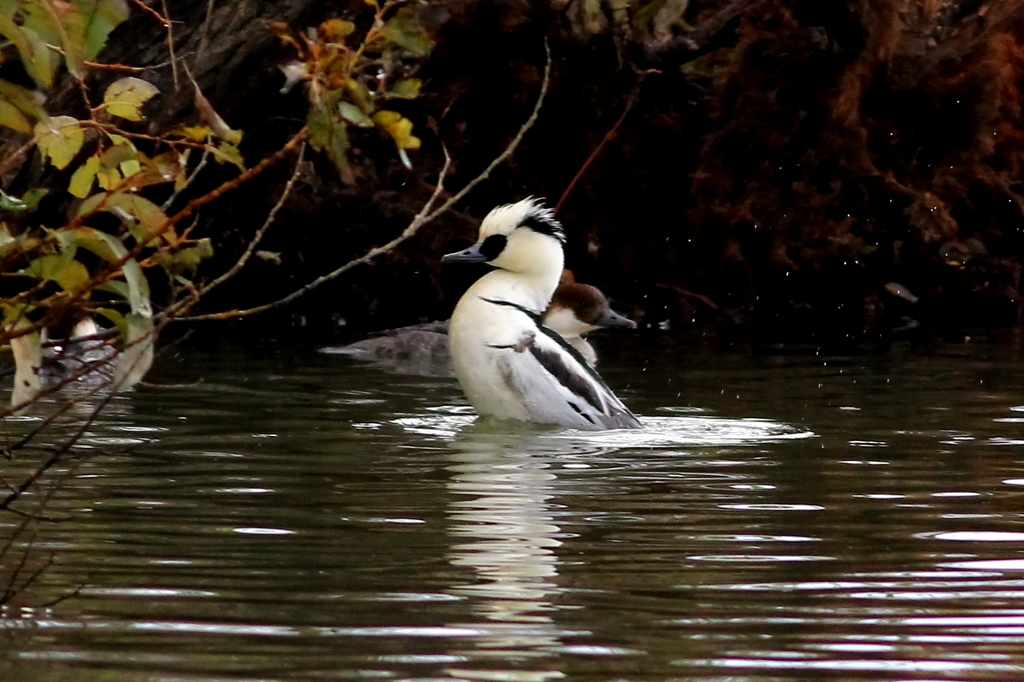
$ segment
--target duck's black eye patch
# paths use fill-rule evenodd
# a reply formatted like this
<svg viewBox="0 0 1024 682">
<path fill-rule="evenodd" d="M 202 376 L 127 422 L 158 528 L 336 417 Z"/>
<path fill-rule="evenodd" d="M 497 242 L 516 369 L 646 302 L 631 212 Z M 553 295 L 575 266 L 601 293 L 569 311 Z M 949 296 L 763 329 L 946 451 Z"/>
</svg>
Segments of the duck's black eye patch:
<svg viewBox="0 0 1024 682">
<path fill-rule="evenodd" d="M 495 259 L 505 248 L 508 238 L 504 235 L 496 234 L 488 237 L 482 242 L 479 248 L 479 253 L 485 257 L 489 261 Z"/>
</svg>

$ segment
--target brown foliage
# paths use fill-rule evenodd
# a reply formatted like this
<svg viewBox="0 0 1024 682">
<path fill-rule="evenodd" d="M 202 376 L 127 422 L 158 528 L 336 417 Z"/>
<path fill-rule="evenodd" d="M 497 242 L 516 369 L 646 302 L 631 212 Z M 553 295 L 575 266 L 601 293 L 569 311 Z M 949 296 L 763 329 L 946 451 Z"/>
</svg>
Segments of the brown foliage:
<svg viewBox="0 0 1024 682">
<path fill-rule="evenodd" d="M 705 137 L 693 187 L 696 207 L 691 213 L 711 271 L 716 252 L 735 262 L 737 245 L 753 275 L 748 304 L 759 287 L 773 270 L 819 272 L 854 263 L 868 271 L 867 287 L 876 290 L 892 277 L 924 296 L 941 297 L 953 289 L 1006 298 L 1014 312 L 1019 293 L 1012 286 L 984 284 L 960 265 L 948 264 L 940 255 L 943 246 L 973 238 L 986 248 L 971 258 L 997 282 L 1016 281 L 1024 191 L 1020 181 L 1022 154 L 1021 86 L 1024 57 L 1018 3 L 989 2 L 969 13 L 965 3 L 934 0 L 865 0 L 847 3 L 848 9 L 827 10 L 798 0 L 761 4 L 759 12 L 747 11 L 738 30 L 738 43 L 718 60 L 712 131 Z"/>
</svg>

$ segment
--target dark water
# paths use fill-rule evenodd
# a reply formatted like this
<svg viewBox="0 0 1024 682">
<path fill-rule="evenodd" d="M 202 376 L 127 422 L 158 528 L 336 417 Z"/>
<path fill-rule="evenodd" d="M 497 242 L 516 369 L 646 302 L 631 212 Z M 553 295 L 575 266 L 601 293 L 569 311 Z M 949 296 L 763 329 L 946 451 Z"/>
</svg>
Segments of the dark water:
<svg viewBox="0 0 1024 682">
<path fill-rule="evenodd" d="M 0 614 L 0 680 L 177 680 L 462 679 L 524 682 L 553 680 L 1024 679 L 1024 365 L 1019 331 L 962 342 L 897 342 L 848 355 L 826 355 L 811 347 L 759 347 L 719 339 L 611 336 L 597 345 L 606 379 L 650 426 L 644 433 L 578 434 L 474 425 L 454 380 L 396 375 L 296 344 L 194 344 L 160 360 L 151 380 L 192 385 L 142 389 L 117 399 L 83 441 L 83 449 L 40 492 L 53 493 L 34 539 L 33 556 L 54 562 Z M 10 435 L 35 423 L 27 418 L 4 425 Z M 5 535 L 21 519 L 0 515 Z M 4 478 L 15 478 L 19 461 L 5 464 Z M 4 574 L 11 572 L 14 550 L 1 560 Z M 39 494 L 20 507 L 36 510 Z"/>
</svg>

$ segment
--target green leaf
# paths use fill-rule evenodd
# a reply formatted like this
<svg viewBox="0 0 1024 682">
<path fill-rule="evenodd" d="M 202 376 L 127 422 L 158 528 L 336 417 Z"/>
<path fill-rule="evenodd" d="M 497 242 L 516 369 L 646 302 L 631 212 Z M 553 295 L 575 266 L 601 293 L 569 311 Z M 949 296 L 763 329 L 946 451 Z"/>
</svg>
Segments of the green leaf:
<svg viewBox="0 0 1024 682">
<path fill-rule="evenodd" d="M 41 121 L 35 125 L 34 131 L 40 151 L 50 159 L 50 163 L 59 170 L 67 167 L 81 148 L 84 141 L 84 133 L 79 120 L 69 116 L 51 117 L 48 123 Z"/>
<path fill-rule="evenodd" d="M 21 133 L 32 133 L 32 126 L 30 122 L 16 106 L 4 99 L 0 98 L 0 124 Z"/>
<path fill-rule="evenodd" d="M 396 82 L 385 95 L 387 98 L 414 99 L 419 96 L 422 85 L 422 80 L 415 78 L 409 78 Z"/>
<path fill-rule="evenodd" d="M 90 279 L 88 271 L 82 263 L 69 256 L 69 252 L 59 255 L 44 255 L 32 261 L 21 273 L 41 279 L 54 281 L 66 291 L 71 291 L 86 283 Z"/>
<path fill-rule="evenodd" d="M 119 331 L 122 338 L 127 337 L 127 324 L 122 313 L 112 308 L 96 308 L 95 313 L 104 317 L 111 321 Z M 125 286 L 123 282 L 109 282 L 104 285 L 97 286 L 96 288 L 102 290 L 112 290 L 108 285 L 115 284 Z"/>
<path fill-rule="evenodd" d="M 126 282 L 112 280 L 98 286 L 97 289 L 109 291 L 128 299 L 132 312 L 144 316 L 151 316 L 150 290 L 142 269 L 136 259 L 127 259 L 121 266 Z M 85 227 L 63 231 L 57 235 L 65 248 L 82 247 L 108 262 L 118 263 L 129 255 L 126 248 L 116 237 L 92 228 Z"/>
<path fill-rule="evenodd" d="M 385 38 L 407 50 L 417 56 L 427 56 L 434 47 L 434 42 L 419 23 L 416 17 L 416 9 L 412 6 L 403 6 L 386 23 L 382 31 Z"/>
<path fill-rule="evenodd" d="M 356 180 L 349 164 L 347 155 L 349 146 L 347 130 L 343 121 L 335 120 L 330 114 L 326 104 L 310 108 L 307 120 L 311 146 L 318 151 L 326 151 L 329 157 L 339 172 L 339 177 L 347 184 L 351 184 Z"/>
<path fill-rule="evenodd" d="M 340 115 L 347 121 L 359 127 L 373 127 L 375 122 L 353 104 L 346 102 L 340 102 L 339 107 Z"/>
<path fill-rule="evenodd" d="M 17 49 L 25 69 L 38 86 L 45 88 L 50 86 L 59 62 L 56 56 L 34 30 L 16 24 L 13 18 L 13 12 L 0 12 L 0 33 L 13 43 Z"/>
<path fill-rule="evenodd" d="M 369 90 L 364 84 L 354 79 L 350 79 L 346 82 L 346 86 L 354 104 L 364 113 L 368 115 L 373 113 L 375 107 L 372 93 Z"/>
<path fill-rule="evenodd" d="M 201 261 L 214 255 L 211 239 L 205 238 L 197 241 L 194 246 L 180 249 L 167 258 L 164 267 L 173 274 L 185 273 L 194 275 Z"/>
<path fill-rule="evenodd" d="M 154 239 L 154 233 L 163 228 L 167 222 L 167 216 L 156 204 L 138 195 L 124 192 L 96 194 L 88 198 L 79 207 L 78 215 L 87 215 L 100 211 L 111 213 L 127 224 L 133 235 L 139 243 L 146 243 Z M 160 235 L 171 245 L 177 245 L 177 236 L 173 229 L 168 229 Z"/>
<path fill-rule="evenodd" d="M 159 93 L 158 89 L 149 82 L 133 77 L 126 77 L 116 81 L 107 88 L 104 95 L 104 101 L 107 111 L 113 115 L 133 121 L 141 121 L 143 117 L 140 111 L 141 106 L 152 97 Z"/>
<path fill-rule="evenodd" d="M 114 391 L 120 391 L 130 389 L 141 381 L 152 364 L 154 356 L 154 348 L 156 337 L 155 326 L 150 316 L 132 312 L 124 317 L 127 328 L 127 336 L 122 337 L 126 346 L 118 358 L 111 381 Z"/>
<path fill-rule="evenodd" d="M 127 19 L 129 14 L 129 9 L 125 0 L 71 0 L 72 5 L 76 7 L 83 16 L 83 53 L 86 60 L 93 60 L 103 48 L 110 33 L 115 27 Z"/>
<path fill-rule="evenodd" d="M 310 143 L 314 150 L 318 151 L 322 151 L 329 146 L 332 133 L 333 123 L 330 115 L 327 111 L 325 107 L 313 105 L 310 109 L 307 115 L 307 126 L 309 131 Z"/>
<path fill-rule="evenodd" d="M 383 110 L 374 114 L 373 120 L 376 124 L 390 135 L 399 149 L 418 149 L 421 145 L 421 140 L 411 134 L 413 125 L 410 120 L 393 111 Z"/>
<path fill-rule="evenodd" d="M 41 104 L 44 98 L 42 94 L 2 79 L 0 79 L 0 99 L 5 100 L 14 106 L 25 116 L 43 120 L 49 120 L 47 115 Z"/>
<path fill-rule="evenodd" d="M 83 227 L 70 230 L 65 230 L 57 233 L 57 237 L 63 250 L 81 247 L 110 263 L 115 263 L 127 256 L 128 252 L 124 245 L 116 237 L 96 229 L 88 227 Z"/>
<path fill-rule="evenodd" d="M 35 209 L 38 204 L 48 191 L 39 187 L 28 191 L 20 198 L 9 195 L 0 190 L 0 209 L 12 212 L 27 212 Z"/>
<path fill-rule="evenodd" d="M 35 33 L 45 43 L 59 48 L 70 72 L 79 77 L 84 74 L 84 60 L 81 47 L 82 19 L 80 13 L 71 5 L 65 2 L 57 2 L 53 0 L 38 0 L 33 2 L 25 2 L 21 5 L 23 20 L 22 27 Z M 51 58 L 55 70 L 60 64 L 60 55 L 55 52 Z"/>
<path fill-rule="evenodd" d="M 37 32 L 47 44 L 60 46 L 68 71 L 80 78 L 85 74 L 85 57 L 83 53 L 83 40 L 84 19 L 80 10 L 71 3 L 52 0 L 42 0 L 34 2 L 25 3 L 26 14 L 25 25 Z"/>
<path fill-rule="evenodd" d="M 0 222 L 0 257 L 5 257 L 12 254 L 17 254 L 21 257 L 39 250 L 40 240 L 30 236 L 26 233 L 22 233 L 16 236 L 12 236 L 6 225 Z M 3 308 L 3 301 L 8 299 L 0 299 L 0 308 Z"/>
</svg>

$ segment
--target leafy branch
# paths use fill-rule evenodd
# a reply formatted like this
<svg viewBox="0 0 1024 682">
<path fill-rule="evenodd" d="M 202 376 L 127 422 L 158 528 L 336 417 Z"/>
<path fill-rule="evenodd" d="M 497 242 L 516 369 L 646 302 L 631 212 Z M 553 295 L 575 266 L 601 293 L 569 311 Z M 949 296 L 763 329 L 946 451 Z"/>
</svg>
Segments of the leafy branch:
<svg viewBox="0 0 1024 682">
<path fill-rule="evenodd" d="M 439 206 L 433 208 L 443 191 L 444 181 L 450 166 L 450 158 L 445 147 L 445 162 L 439 174 L 438 182 L 431 196 L 405 229 L 397 236 L 383 245 L 374 248 L 360 256 L 319 277 L 281 299 L 252 308 L 200 315 L 179 319 L 183 321 L 219 320 L 247 317 L 287 305 L 325 283 L 336 278 L 355 267 L 391 251 L 404 242 L 416 235 L 420 229 L 448 211 L 482 181 L 486 179 L 499 165 L 510 158 L 526 134 L 537 120 L 549 86 L 551 66 L 550 45 L 545 41 L 546 62 L 540 91 L 532 112 L 506 147 L 484 170 Z"/>
</svg>

